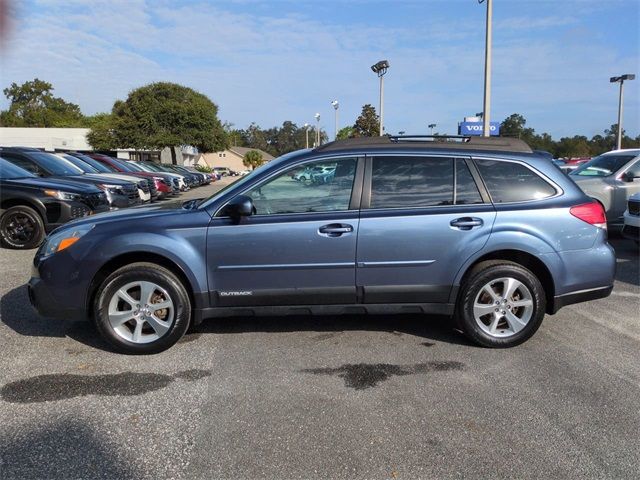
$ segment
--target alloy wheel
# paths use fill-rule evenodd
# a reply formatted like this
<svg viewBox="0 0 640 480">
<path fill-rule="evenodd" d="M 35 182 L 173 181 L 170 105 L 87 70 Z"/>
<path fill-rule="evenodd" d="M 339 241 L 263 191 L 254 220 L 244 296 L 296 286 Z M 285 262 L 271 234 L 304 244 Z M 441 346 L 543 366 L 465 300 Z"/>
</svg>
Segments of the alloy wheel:
<svg viewBox="0 0 640 480">
<path fill-rule="evenodd" d="M 474 318 L 481 329 L 487 334 L 493 337 L 502 338 L 513 336 L 524 329 L 533 316 L 534 304 L 531 292 L 525 284 L 511 276 L 492 280 L 484 285 L 476 296 L 473 307 Z"/>
<path fill-rule="evenodd" d="M 115 292 L 110 301 L 108 311 L 108 320 L 115 333 L 127 341 L 139 344 L 149 343 L 159 339 L 169 331 L 175 319 L 175 309 L 173 301 L 165 289 L 155 283 L 147 281 L 138 281 L 126 284 Z"/>
</svg>

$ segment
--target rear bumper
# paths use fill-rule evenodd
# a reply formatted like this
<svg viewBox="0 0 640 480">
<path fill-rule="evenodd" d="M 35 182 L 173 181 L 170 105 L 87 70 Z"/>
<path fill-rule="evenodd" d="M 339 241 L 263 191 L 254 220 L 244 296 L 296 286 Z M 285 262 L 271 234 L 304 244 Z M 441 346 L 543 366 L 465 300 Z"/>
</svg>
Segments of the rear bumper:
<svg viewBox="0 0 640 480">
<path fill-rule="evenodd" d="M 554 314 L 561 308 L 568 305 L 604 298 L 609 296 L 613 289 L 613 285 L 601 287 L 567 293 L 562 295 L 554 296 L 552 305 L 550 307 L 549 313 Z"/>
</svg>

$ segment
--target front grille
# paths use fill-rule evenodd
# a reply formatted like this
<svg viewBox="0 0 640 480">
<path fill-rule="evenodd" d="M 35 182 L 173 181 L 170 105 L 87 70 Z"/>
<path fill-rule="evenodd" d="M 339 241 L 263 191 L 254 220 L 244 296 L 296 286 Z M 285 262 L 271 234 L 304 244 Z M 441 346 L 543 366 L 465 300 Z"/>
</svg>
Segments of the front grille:
<svg viewBox="0 0 640 480">
<path fill-rule="evenodd" d="M 91 209 L 95 209 L 99 207 L 108 205 L 108 201 L 105 192 L 101 192 L 99 193 L 88 194 L 83 196 L 84 203 L 86 203 Z"/>
<path fill-rule="evenodd" d="M 91 210 L 85 206 L 75 206 L 71 208 L 71 217 L 74 218 L 79 218 L 84 217 L 90 214 Z"/>
<path fill-rule="evenodd" d="M 151 195 L 154 196 L 157 192 L 157 188 L 155 184 L 155 181 L 151 180 L 149 180 L 149 190 Z"/>
<path fill-rule="evenodd" d="M 634 201 L 629 201 L 628 204 L 628 208 L 630 215 L 639 216 L 640 216 L 640 202 Z"/>
<path fill-rule="evenodd" d="M 140 187 L 144 193 L 149 193 L 149 184 L 148 182 L 144 182 Z"/>
<path fill-rule="evenodd" d="M 178 178 L 173 178 L 172 180 L 173 184 L 176 189 L 179 189 L 180 183 Z"/>
</svg>

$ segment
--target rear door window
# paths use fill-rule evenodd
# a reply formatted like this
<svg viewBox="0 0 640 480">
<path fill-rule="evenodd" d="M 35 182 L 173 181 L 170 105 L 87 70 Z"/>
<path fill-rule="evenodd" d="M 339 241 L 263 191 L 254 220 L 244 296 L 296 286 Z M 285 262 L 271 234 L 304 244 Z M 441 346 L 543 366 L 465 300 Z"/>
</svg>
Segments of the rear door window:
<svg viewBox="0 0 640 480">
<path fill-rule="evenodd" d="M 369 208 L 415 208 L 437 206 L 452 205 L 454 200 L 454 160 L 450 158 L 406 157 L 387 157 L 381 156 L 372 158 L 371 202 Z"/>
<path fill-rule="evenodd" d="M 495 160 L 474 160 L 494 203 L 503 203 L 520 202 L 544 199 L 553 196 L 557 193 L 555 188 L 528 167 L 516 162 Z"/>
<path fill-rule="evenodd" d="M 460 159 L 456 161 L 456 193 L 455 204 L 458 205 L 479 204 L 484 203 L 476 183 L 465 161 Z"/>
</svg>

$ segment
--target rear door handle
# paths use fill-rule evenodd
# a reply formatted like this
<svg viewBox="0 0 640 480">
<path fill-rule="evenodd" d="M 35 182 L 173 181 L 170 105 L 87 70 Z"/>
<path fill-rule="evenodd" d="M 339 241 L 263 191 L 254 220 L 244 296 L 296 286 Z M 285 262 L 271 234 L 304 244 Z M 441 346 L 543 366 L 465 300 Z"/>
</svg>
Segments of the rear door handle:
<svg viewBox="0 0 640 480">
<path fill-rule="evenodd" d="M 461 230 L 470 230 L 475 227 L 483 226 L 483 220 L 479 218 L 473 217 L 462 217 L 453 220 L 449 223 L 452 227 L 457 228 Z"/>
<path fill-rule="evenodd" d="M 338 237 L 344 234 L 353 232 L 353 226 L 346 224 L 328 224 L 330 225 L 325 225 L 319 228 L 318 231 L 321 235 L 329 237 Z"/>
</svg>

